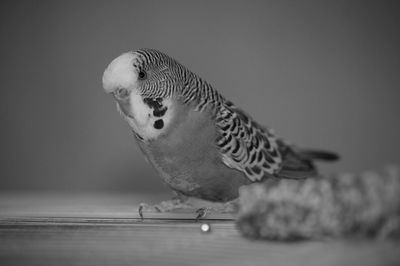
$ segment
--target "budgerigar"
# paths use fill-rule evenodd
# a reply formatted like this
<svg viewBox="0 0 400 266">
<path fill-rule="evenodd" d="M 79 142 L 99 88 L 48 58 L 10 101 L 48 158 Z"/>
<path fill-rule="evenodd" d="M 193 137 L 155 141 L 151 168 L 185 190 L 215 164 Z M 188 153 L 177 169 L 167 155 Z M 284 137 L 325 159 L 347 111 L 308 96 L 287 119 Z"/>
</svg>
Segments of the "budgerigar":
<svg viewBox="0 0 400 266">
<path fill-rule="evenodd" d="M 132 130 L 140 148 L 149 161 L 155 168 L 165 183 L 179 195 L 197 198 L 213 202 L 229 202 L 237 198 L 239 187 L 255 182 L 260 182 L 269 178 L 283 178 L 300 179 L 317 175 L 313 160 L 333 161 L 338 158 L 336 154 L 331 152 L 300 149 L 277 137 L 271 130 L 260 125 L 247 114 L 225 98 L 206 81 L 166 54 L 153 49 L 141 49 L 136 51 L 125 53 L 114 59 L 105 70 L 103 77 L 103 87 L 106 92 L 112 94 L 117 103 L 117 108 Z"/>
</svg>

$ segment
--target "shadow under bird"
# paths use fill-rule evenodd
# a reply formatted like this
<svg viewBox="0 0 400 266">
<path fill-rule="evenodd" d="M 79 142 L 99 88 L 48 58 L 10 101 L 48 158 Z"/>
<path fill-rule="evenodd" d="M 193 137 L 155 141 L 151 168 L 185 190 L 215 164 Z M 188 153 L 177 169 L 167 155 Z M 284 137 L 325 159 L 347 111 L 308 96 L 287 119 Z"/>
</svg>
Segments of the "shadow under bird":
<svg viewBox="0 0 400 266">
<path fill-rule="evenodd" d="M 335 153 L 317 150 L 301 149 L 276 136 L 271 129 L 261 126 L 246 113 L 224 97 L 206 81 L 166 54 L 153 49 L 141 49 L 136 51 L 125 53 L 114 59 L 105 70 L 103 77 L 103 89 L 115 98 L 118 110 L 131 128 L 141 150 L 160 175 L 162 179 L 177 195 L 177 199 L 170 201 L 175 204 L 160 204 L 153 206 L 142 204 L 139 211 L 142 217 L 142 208 L 153 208 L 159 211 L 166 211 L 184 206 L 189 198 L 197 198 L 209 203 L 218 202 L 223 204 L 235 201 L 238 197 L 241 186 L 273 178 L 301 179 L 318 175 L 313 160 L 335 161 L 339 158 Z M 207 213 L 209 206 L 204 206 L 198 210 L 198 219 Z"/>
</svg>

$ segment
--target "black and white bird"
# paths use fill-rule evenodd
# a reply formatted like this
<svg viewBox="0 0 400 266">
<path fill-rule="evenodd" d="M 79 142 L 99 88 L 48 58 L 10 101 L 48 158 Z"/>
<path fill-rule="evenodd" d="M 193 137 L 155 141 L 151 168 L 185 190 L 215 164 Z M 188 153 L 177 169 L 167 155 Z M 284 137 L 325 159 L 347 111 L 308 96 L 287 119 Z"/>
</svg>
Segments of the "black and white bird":
<svg viewBox="0 0 400 266">
<path fill-rule="evenodd" d="M 113 95 L 117 103 L 117 109 L 132 129 L 140 148 L 149 161 L 155 168 L 165 183 L 182 198 L 192 197 L 214 202 L 229 202 L 237 198 L 239 187 L 272 178 L 302 179 L 318 175 L 313 160 L 335 161 L 339 158 L 335 153 L 317 150 L 301 149 L 276 136 L 273 131 L 260 125 L 246 113 L 224 97 L 206 81 L 169 56 L 159 51 L 151 49 L 141 49 L 136 51 L 124 53 L 112 61 L 105 70 L 103 77 L 103 86 L 105 91 Z M 166 204 L 157 206 L 157 210 L 167 210 Z"/>
</svg>

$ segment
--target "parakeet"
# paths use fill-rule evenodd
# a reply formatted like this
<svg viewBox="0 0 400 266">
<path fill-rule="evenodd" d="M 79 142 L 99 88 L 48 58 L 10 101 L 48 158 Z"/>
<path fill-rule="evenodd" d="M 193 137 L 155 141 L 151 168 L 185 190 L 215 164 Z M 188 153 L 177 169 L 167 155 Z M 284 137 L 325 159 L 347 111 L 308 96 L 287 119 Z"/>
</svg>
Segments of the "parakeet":
<svg viewBox="0 0 400 266">
<path fill-rule="evenodd" d="M 332 152 L 313 150 L 302 150 L 275 135 L 271 129 L 262 126 L 241 109 L 225 98 L 209 83 L 166 54 L 154 49 L 141 49 L 124 53 L 113 60 L 105 70 L 102 79 L 104 90 L 115 98 L 118 110 L 131 128 L 141 150 L 160 175 L 163 181 L 177 194 L 201 199 L 213 202 L 228 202 L 237 199 L 239 187 L 271 178 L 283 178 L 300 179 L 318 175 L 312 160 L 335 161 L 339 156 Z"/>
</svg>

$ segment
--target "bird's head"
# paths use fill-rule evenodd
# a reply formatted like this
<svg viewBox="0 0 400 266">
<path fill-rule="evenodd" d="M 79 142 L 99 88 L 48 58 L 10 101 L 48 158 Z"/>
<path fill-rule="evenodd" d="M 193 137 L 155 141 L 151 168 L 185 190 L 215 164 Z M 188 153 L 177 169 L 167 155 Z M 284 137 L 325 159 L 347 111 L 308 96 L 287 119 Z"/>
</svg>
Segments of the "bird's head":
<svg viewBox="0 0 400 266">
<path fill-rule="evenodd" d="M 151 49 L 141 49 L 134 52 L 128 52 L 121 55 L 114 59 L 108 66 L 104 72 L 103 77 L 103 86 L 105 91 L 113 95 L 117 101 L 126 101 L 129 97 L 131 93 L 136 93 L 145 97 L 156 98 L 161 97 L 163 98 L 169 96 L 181 86 L 183 75 L 183 67 L 176 61 L 164 53 Z"/>
<path fill-rule="evenodd" d="M 114 59 L 105 70 L 102 78 L 104 90 L 115 98 L 118 109 L 134 130 L 143 137 L 153 137 L 166 128 L 172 116 L 172 95 L 179 95 L 179 91 L 183 88 L 184 79 L 188 77 L 188 71 L 176 61 L 167 55 L 156 50 L 148 49 L 142 49 L 134 52 L 127 52 Z"/>
</svg>

